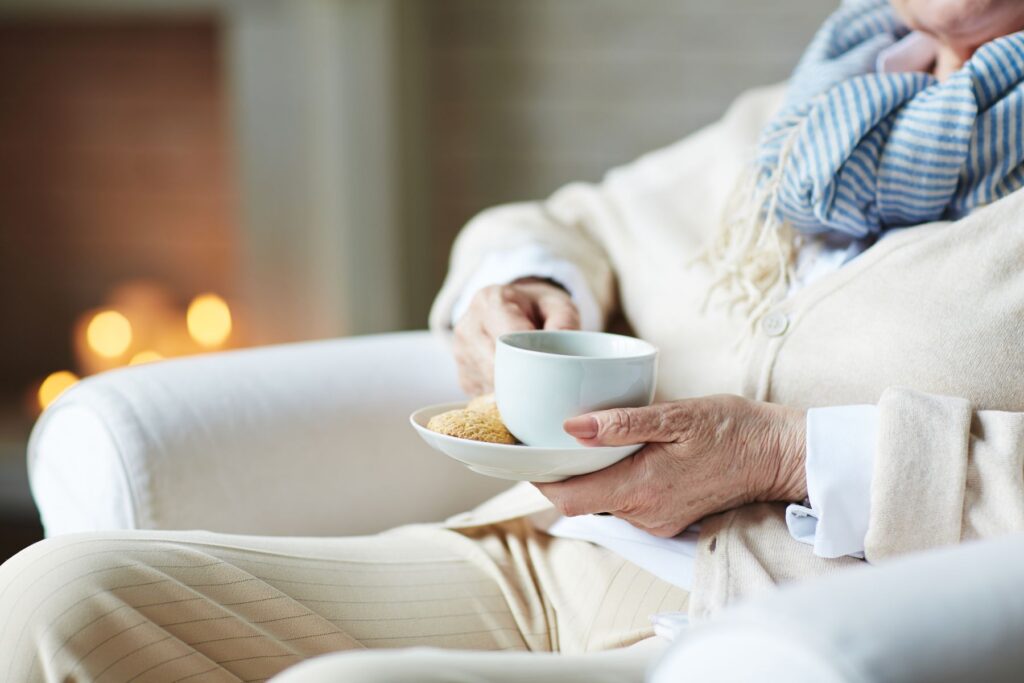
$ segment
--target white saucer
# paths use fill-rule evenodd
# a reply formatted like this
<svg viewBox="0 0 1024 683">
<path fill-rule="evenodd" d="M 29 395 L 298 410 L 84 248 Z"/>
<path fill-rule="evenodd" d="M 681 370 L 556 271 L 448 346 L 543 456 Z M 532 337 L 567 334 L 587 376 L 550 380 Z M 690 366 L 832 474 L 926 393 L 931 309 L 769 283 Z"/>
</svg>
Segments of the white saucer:
<svg viewBox="0 0 1024 683">
<path fill-rule="evenodd" d="M 487 476 L 516 481 L 554 482 L 603 469 L 638 451 L 644 444 L 609 447 L 550 448 L 488 443 L 449 436 L 430 431 L 426 426 L 431 417 L 447 411 L 464 408 L 466 403 L 446 403 L 421 408 L 410 415 L 410 422 L 427 444 L 465 465 L 471 470 Z"/>
</svg>

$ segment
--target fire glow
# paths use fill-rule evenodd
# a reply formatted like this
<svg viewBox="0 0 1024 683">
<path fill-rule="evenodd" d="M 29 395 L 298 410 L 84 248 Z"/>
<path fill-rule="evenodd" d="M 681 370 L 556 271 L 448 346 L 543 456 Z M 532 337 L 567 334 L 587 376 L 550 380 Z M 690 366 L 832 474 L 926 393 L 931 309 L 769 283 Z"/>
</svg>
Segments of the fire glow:
<svg viewBox="0 0 1024 683">
<path fill-rule="evenodd" d="M 57 371 L 46 377 L 41 384 L 37 392 L 37 397 L 40 409 L 44 409 L 68 389 L 79 381 L 79 378 L 73 373 L 69 371 Z"/>
<path fill-rule="evenodd" d="M 223 297 L 209 292 L 195 296 L 183 311 L 165 288 L 150 283 L 134 282 L 115 289 L 105 307 L 84 313 L 74 328 L 73 341 L 77 371 L 61 370 L 52 373 L 36 386 L 34 399 L 37 409 L 44 410 L 82 377 L 121 367 L 154 363 L 169 358 L 228 348 L 233 340 L 234 323 L 232 310 Z"/>
<path fill-rule="evenodd" d="M 95 314 L 88 324 L 86 330 L 87 343 L 92 351 L 105 358 L 116 358 L 124 354 L 132 344 L 132 328 L 128 319 L 122 314 L 114 310 L 107 310 Z"/>
<path fill-rule="evenodd" d="M 230 335 L 232 328 L 232 322 L 230 310 L 226 302 L 220 297 L 214 294 L 204 294 L 193 299 L 188 308 L 186 317 L 188 330 L 192 339 L 205 348 L 215 348 L 223 344 Z"/>
</svg>

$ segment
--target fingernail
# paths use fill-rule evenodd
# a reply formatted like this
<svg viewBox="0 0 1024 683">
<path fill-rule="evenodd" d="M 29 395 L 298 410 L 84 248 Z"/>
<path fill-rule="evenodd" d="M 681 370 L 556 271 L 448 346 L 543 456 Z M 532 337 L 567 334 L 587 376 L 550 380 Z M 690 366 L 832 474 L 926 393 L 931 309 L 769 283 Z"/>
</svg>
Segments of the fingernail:
<svg viewBox="0 0 1024 683">
<path fill-rule="evenodd" d="M 592 416 L 585 415 L 567 419 L 563 424 L 564 431 L 577 438 L 582 438 L 587 439 L 596 437 L 598 432 L 598 421 Z"/>
</svg>

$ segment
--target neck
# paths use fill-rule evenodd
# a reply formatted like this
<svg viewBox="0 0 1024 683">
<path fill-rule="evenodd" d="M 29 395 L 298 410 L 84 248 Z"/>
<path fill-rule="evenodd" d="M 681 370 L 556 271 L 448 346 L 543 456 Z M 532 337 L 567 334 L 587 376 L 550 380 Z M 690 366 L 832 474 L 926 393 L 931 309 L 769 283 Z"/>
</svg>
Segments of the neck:
<svg viewBox="0 0 1024 683">
<path fill-rule="evenodd" d="M 932 71 L 933 75 L 941 81 L 945 81 L 948 77 L 963 67 L 965 62 L 965 58 L 952 48 L 948 46 L 939 44 L 936 59 Z"/>
</svg>

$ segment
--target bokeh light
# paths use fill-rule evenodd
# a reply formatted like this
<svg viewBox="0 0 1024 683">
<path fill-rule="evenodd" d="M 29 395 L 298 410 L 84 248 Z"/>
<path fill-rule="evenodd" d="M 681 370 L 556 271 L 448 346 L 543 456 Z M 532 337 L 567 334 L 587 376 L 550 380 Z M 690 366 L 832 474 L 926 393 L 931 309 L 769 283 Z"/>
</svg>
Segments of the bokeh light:
<svg viewBox="0 0 1024 683">
<path fill-rule="evenodd" d="M 189 305 L 186 318 L 189 334 L 199 345 L 209 348 L 217 347 L 224 343 L 232 332 L 232 321 L 230 309 L 224 299 L 214 294 L 204 294 L 196 297 Z"/>
<path fill-rule="evenodd" d="M 79 378 L 73 373 L 69 371 L 58 371 L 47 376 L 41 384 L 38 390 L 38 401 L 41 408 L 45 409 L 65 391 L 79 381 Z"/>
<path fill-rule="evenodd" d="M 132 328 L 130 323 L 124 315 L 114 310 L 108 310 L 97 313 L 90 321 L 86 330 L 86 338 L 89 348 L 101 356 L 107 358 L 115 358 L 125 353 L 132 343 Z"/>
<path fill-rule="evenodd" d="M 136 353 L 130 360 L 128 365 L 138 365 L 158 361 L 164 358 L 159 352 L 152 350 L 146 350 Z"/>
</svg>

